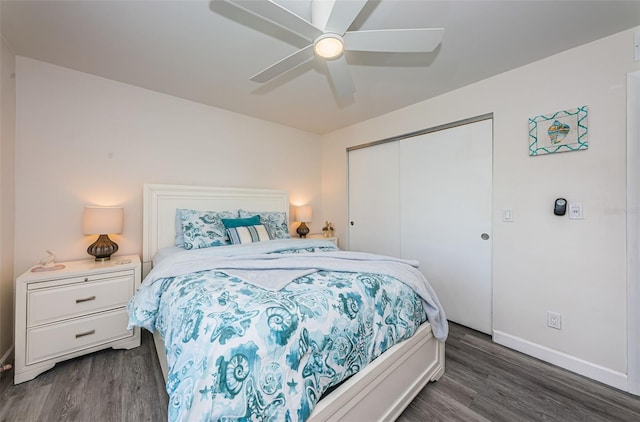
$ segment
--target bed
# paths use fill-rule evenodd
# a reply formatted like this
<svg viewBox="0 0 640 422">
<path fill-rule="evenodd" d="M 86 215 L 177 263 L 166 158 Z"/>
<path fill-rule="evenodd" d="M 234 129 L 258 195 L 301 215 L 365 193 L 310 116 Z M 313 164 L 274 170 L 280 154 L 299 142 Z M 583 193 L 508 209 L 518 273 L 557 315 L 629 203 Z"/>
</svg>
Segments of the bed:
<svg viewBox="0 0 640 422">
<path fill-rule="evenodd" d="M 204 358 L 201 351 L 188 351 L 187 340 L 176 340 L 177 336 L 164 327 L 171 316 L 158 317 L 147 328 L 154 332 L 154 339 L 170 396 L 169 417 L 173 420 L 193 419 L 194 414 L 183 413 L 184 401 L 188 398 L 188 407 L 208 406 L 215 411 L 217 405 L 228 406 L 241 395 L 246 397 L 232 413 L 233 418 L 243 420 L 251 416 L 266 420 L 298 420 L 319 421 L 332 420 L 367 421 L 396 419 L 425 385 L 440 378 L 444 371 L 444 340 L 446 336 L 446 319 L 433 325 L 428 320 L 413 328 L 405 314 L 415 308 L 408 296 L 393 300 L 403 304 L 404 310 L 392 315 L 387 312 L 382 319 L 393 321 L 393 329 L 386 327 L 379 344 L 370 347 L 382 353 L 363 368 L 356 363 L 346 364 L 333 354 L 330 366 L 319 361 L 320 367 L 313 367 L 311 358 L 306 355 L 304 363 L 300 357 L 306 350 L 326 347 L 327 340 L 320 347 L 310 331 L 292 343 L 298 352 L 289 350 L 282 358 L 289 363 L 294 355 L 299 357 L 295 364 L 308 368 L 306 384 L 282 371 L 283 361 L 266 365 L 264 356 L 256 365 L 263 365 L 252 384 L 243 378 L 232 378 L 247 362 L 238 361 L 235 354 Z M 254 210 L 263 213 L 285 213 L 288 222 L 289 205 L 288 194 L 283 191 L 263 189 L 224 188 L 154 184 L 144 186 L 143 243 L 143 276 L 147 285 L 160 286 L 168 279 L 176 286 L 174 291 L 197 290 L 186 286 L 203 273 L 218 277 L 214 283 L 197 281 L 196 286 L 216 286 L 210 295 L 230 309 L 229 297 L 248 296 L 254 304 L 257 292 L 269 298 L 281 289 L 296 299 L 307 292 L 306 300 L 335 295 L 331 290 L 313 290 L 318 280 L 326 278 L 328 285 L 351 284 L 347 276 L 335 282 L 336 267 L 352 278 L 351 265 L 383 265 L 379 262 L 369 263 L 369 257 L 357 255 L 357 264 L 344 260 L 345 255 L 358 253 L 335 251 L 332 242 L 318 240 L 281 239 L 252 245 L 237 245 L 178 252 L 172 256 L 176 238 L 176 210 L 222 211 L 229 210 Z M 248 272 L 256 266 L 254 257 L 258 257 L 260 275 L 277 273 L 283 269 L 294 281 L 272 288 L 253 283 Z M 318 379 L 329 371 L 335 376 L 332 366 L 349 367 L 345 379 L 325 392 L 320 400 L 316 396 Z M 240 347 L 238 338 L 253 327 L 250 323 L 236 323 L 237 330 L 230 333 L 211 332 L 210 340 Z M 210 372 L 216 383 L 192 385 L 191 374 L 181 377 L 187 368 L 201 374 Z M 282 406 L 286 399 L 297 400 L 299 395 L 305 409 L 285 412 Z M 190 314 L 203 314 L 187 302 L 179 302 L 176 306 L 189 310 Z M 279 308 L 271 306 L 269 311 L 281 324 L 287 317 L 278 314 Z M 228 278 L 236 290 L 219 287 L 220 278 Z M 168 298 L 171 285 L 157 289 L 150 297 L 160 296 L 159 290 Z M 348 315 L 347 293 L 342 293 L 346 308 L 333 307 L 343 315 Z M 266 348 L 251 342 L 251 351 L 243 353 L 241 357 Z M 386 345 L 389 333 L 402 340 L 394 345 Z M 210 260 L 223 259 L 225 267 L 210 267 Z M 191 317 L 181 321 L 183 332 L 185 325 L 193 329 L 194 324 Z M 445 315 L 440 310 L 430 310 L 434 321 Z M 375 283 L 387 283 L 389 275 L 379 273 L 380 279 Z M 172 252 L 167 260 L 161 262 L 157 259 L 168 250 Z M 237 413 L 244 407 L 257 413 L 252 415 Z M 183 362 L 190 352 L 200 357 Z M 305 273 L 309 266 L 318 267 L 320 271 Z M 225 385 L 225 391 L 215 390 L 214 385 Z M 237 305 L 233 310 L 235 316 L 248 309 L 238 310 Z M 167 362 L 167 351 L 173 366 L 173 373 Z M 161 331 L 170 339 L 165 346 Z M 350 329 L 339 320 L 340 330 Z M 395 263 L 385 261 L 384 266 L 394 267 Z M 194 390 L 184 393 L 185 385 Z M 237 252 L 247 246 L 249 252 Z M 232 255 L 233 266 L 227 262 Z M 176 270 L 181 266 L 190 270 Z M 306 308 L 308 316 L 314 312 Z"/>
</svg>

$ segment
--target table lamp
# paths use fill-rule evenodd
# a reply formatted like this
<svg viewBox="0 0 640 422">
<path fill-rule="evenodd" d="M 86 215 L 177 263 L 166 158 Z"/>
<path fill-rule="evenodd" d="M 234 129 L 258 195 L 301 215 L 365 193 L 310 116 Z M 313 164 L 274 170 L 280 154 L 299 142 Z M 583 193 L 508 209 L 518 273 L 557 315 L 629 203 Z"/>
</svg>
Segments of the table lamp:
<svg viewBox="0 0 640 422">
<path fill-rule="evenodd" d="M 88 247 L 87 252 L 95 257 L 95 261 L 101 262 L 110 260 L 110 256 L 118 250 L 118 245 L 107 236 L 110 234 L 117 234 L 122 232 L 123 222 L 123 208 L 119 207 L 109 207 L 85 206 L 83 216 L 83 233 L 89 235 L 99 235 L 98 240 Z"/>
<path fill-rule="evenodd" d="M 296 231 L 301 238 L 306 238 L 306 236 L 310 231 L 306 224 L 307 222 L 311 222 L 312 216 L 312 207 L 307 205 L 303 206 L 300 206 L 295 209 L 295 220 L 300 222 L 300 224 Z"/>
</svg>

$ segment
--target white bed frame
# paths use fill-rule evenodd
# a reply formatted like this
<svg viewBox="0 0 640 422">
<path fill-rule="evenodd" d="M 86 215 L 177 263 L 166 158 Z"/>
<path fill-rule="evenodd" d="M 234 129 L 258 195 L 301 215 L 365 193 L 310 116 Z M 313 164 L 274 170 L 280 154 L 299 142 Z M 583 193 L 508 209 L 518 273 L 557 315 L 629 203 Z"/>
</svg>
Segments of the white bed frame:
<svg viewBox="0 0 640 422">
<path fill-rule="evenodd" d="M 312 422 L 344 420 L 353 421 L 386 421 L 395 420 L 429 381 L 437 381 L 444 372 L 444 344 L 433 337 L 430 324 L 426 321 L 412 338 L 394 346 L 358 373 L 347 380 L 319 402 L 308 420 Z M 175 237 L 175 213 L 177 208 L 216 211 L 238 209 L 261 211 L 284 211 L 289 215 L 288 192 L 278 190 L 147 184 L 144 189 L 143 242 L 143 277 L 150 271 L 154 254 L 161 248 L 174 245 Z M 166 382 L 167 364 L 164 345 L 157 331 L 153 338 Z"/>
</svg>

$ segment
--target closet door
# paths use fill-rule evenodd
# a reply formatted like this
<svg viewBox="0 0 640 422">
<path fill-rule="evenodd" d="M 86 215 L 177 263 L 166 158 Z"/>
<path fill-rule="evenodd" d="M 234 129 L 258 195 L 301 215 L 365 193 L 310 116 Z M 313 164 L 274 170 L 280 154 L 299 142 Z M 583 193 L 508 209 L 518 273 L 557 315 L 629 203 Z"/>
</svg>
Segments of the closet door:
<svg viewBox="0 0 640 422">
<path fill-rule="evenodd" d="M 407 139 L 400 140 L 400 152 L 401 254 L 403 258 L 414 259 L 420 261 L 420 268 L 436 292 L 443 306 L 448 319 L 491 335 L 492 328 L 491 317 L 492 295 L 491 272 L 491 199 L 492 173 L 492 120 L 484 120 Z"/>
<path fill-rule="evenodd" d="M 399 205 L 399 142 L 393 142 L 349 151 L 349 168 L 349 249 L 353 251 L 360 251 L 400 257 L 400 243 L 399 230 L 400 226 Z"/>
</svg>

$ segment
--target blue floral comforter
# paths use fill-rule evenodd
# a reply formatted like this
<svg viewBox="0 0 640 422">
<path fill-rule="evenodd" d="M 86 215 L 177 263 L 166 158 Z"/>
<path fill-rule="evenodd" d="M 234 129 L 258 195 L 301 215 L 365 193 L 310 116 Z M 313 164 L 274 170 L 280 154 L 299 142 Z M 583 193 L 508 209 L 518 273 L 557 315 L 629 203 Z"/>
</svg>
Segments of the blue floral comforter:
<svg viewBox="0 0 640 422">
<path fill-rule="evenodd" d="M 272 421 L 305 420 L 323 393 L 355 373 L 396 343 L 411 336 L 428 316 L 435 336 L 444 342 L 447 334 L 446 320 L 436 297 L 413 263 L 384 257 L 339 251 L 330 242 L 314 240 L 282 240 L 250 245 L 242 245 L 181 252 L 160 262 L 147 277 L 128 306 L 131 327 L 140 326 L 152 331 L 159 330 L 165 342 L 169 371 L 166 389 L 170 398 L 168 415 L 171 421 L 265 420 Z M 287 281 L 274 284 L 264 280 L 264 274 Z M 415 279 L 398 282 L 397 277 Z M 376 271 L 356 271 L 359 267 Z"/>
</svg>

